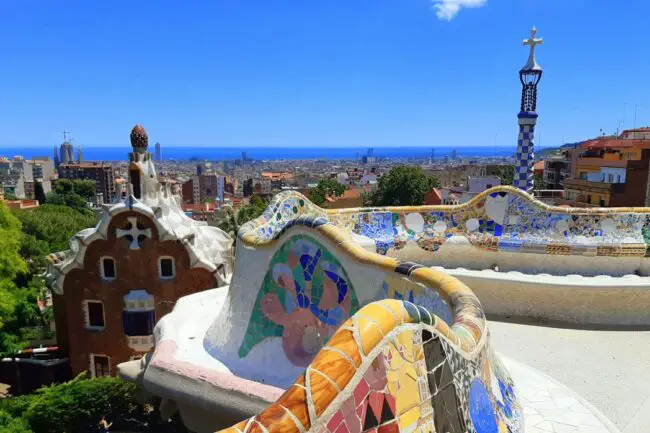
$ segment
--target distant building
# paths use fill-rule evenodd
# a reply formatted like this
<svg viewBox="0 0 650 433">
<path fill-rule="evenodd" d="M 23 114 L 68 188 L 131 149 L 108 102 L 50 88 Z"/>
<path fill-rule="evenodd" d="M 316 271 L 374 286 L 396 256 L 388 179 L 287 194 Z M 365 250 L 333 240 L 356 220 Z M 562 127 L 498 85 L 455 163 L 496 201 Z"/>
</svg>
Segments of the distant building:
<svg viewBox="0 0 650 433">
<path fill-rule="evenodd" d="M 270 182 L 270 186 L 272 191 L 277 191 L 281 190 L 284 186 L 288 186 L 292 182 L 295 177 L 293 173 L 289 172 L 262 172 L 261 175 L 262 181 L 266 181 Z"/>
<path fill-rule="evenodd" d="M 59 160 L 60 164 L 67 164 L 74 163 L 74 150 L 72 144 L 66 140 L 60 145 L 59 156 Z"/>
<path fill-rule="evenodd" d="M 81 164 L 82 162 L 83 164 L 83 154 L 81 146 L 78 146 L 77 149 L 77 163 Z"/>
<path fill-rule="evenodd" d="M 442 198 L 440 190 L 439 190 L 435 188 L 428 192 L 425 196 L 424 205 L 441 205 L 442 203 Z"/>
<path fill-rule="evenodd" d="M 32 161 L 29 161 L 19 156 L 15 156 L 11 160 L 6 158 L 0 158 L 0 185 L 5 195 L 17 197 L 19 199 L 34 199 L 34 183 L 33 166 Z"/>
<path fill-rule="evenodd" d="M 189 179 L 188 181 L 184 182 L 181 186 L 181 194 L 183 202 L 183 203 L 188 204 L 193 204 L 194 202 L 194 190 L 193 186 L 194 182 L 193 179 Z"/>
<path fill-rule="evenodd" d="M 425 174 L 437 177 L 440 181 L 442 187 L 463 187 L 467 186 L 469 177 L 482 177 L 488 175 L 488 166 L 483 166 L 471 164 L 466 165 L 446 166 L 444 167 L 424 170 Z"/>
<path fill-rule="evenodd" d="M 207 200 L 222 203 L 224 199 L 225 183 L 225 177 L 214 173 L 203 173 L 203 174 L 195 176 L 192 179 L 193 203 L 201 203 Z"/>
<path fill-rule="evenodd" d="M 501 179 L 497 176 L 484 176 L 480 177 L 469 177 L 468 179 L 467 192 L 474 194 L 478 194 L 488 189 L 501 185 Z"/>
<path fill-rule="evenodd" d="M 547 189 L 555 189 L 559 190 L 564 188 L 564 180 L 570 173 L 570 164 L 569 151 L 563 150 L 549 155 L 544 161 L 543 179 Z"/>
<path fill-rule="evenodd" d="M 599 137 L 582 143 L 574 149 L 570 149 L 567 153 L 570 158 L 570 175 L 564 179 L 564 204 L 576 206 L 618 207 L 623 206 L 650 206 L 650 190 L 648 186 L 648 175 L 650 163 L 650 129 L 625 130 L 620 136 Z"/>
<path fill-rule="evenodd" d="M 119 363 L 142 357 L 153 348 L 153 331 L 156 321 L 171 311 L 179 297 L 223 285 L 230 267 L 228 255 L 232 244 L 231 237 L 219 230 L 194 221 L 187 217 L 180 206 L 180 202 L 169 184 L 163 185 L 158 180 L 151 154 L 147 152 L 147 134 L 141 126 L 136 126 L 131 133 L 132 151 L 129 156 L 127 197 L 105 209 L 97 227 L 84 229 L 73 237 L 70 250 L 50 255 L 46 278 L 53 291 L 53 301 L 58 346 L 69 359 L 72 376 L 88 370 L 91 377 L 115 375 Z"/>
<path fill-rule="evenodd" d="M 346 190 L 342 195 L 338 197 L 332 196 L 328 196 L 325 203 L 324 207 L 331 209 L 353 208 L 362 207 L 363 205 L 363 198 L 362 194 L 366 191 L 364 188 L 357 187 Z"/>
<path fill-rule="evenodd" d="M 161 146 L 159 142 L 156 142 L 155 147 L 155 157 L 154 155 L 155 161 L 162 161 Z"/>
<path fill-rule="evenodd" d="M 7 206 L 11 209 L 18 210 L 32 209 L 33 208 L 39 207 L 39 203 L 37 200 L 29 199 L 21 199 L 19 200 L 6 201 Z"/>
<path fill-rule="evenodd" d="M 111 202 L 115 196 L 116 190 L 114 176 L 114 172 L 112 164 L 103 162 L 84 162 L 79 164 L 75 163 L 67 163 L 59 165 L 59 178 L 74 180 L 78 179 L 83 180 L 91 180 L 95 181 L 97 193 L 102 193 L 105 203 Z"/>
</svg>

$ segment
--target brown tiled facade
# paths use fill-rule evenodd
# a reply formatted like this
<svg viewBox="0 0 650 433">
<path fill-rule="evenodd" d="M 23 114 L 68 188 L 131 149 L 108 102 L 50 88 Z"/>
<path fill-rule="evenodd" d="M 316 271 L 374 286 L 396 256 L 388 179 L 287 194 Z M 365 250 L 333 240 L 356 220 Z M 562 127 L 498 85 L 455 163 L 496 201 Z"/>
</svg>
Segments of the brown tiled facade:
<svg viewBox="0 0 650 433">
<path fill-rule="evenodd" d="M 69 357 L 73 376 L 87 369 L 98 376 L 107 372 L 95 371 L 91 364 L 92 355 L 109 357 L 108 373 L 115 376 L 117 364 L 143 355 L 151 349 L 145 345 L 134 348 L 133 338 L 126 335 L 123 317 L 126 307 L 125 296 L 135 290 L 153 297 L 151 308 L 155 311 L 154 322 L 171 311 L 177 299 L 190 294 L 218 286 L 216 275 L 204 268 L 191 268 L 189 255 L 183 244 L 177 240 L 160 241 L 154 221 L 140 213 L 131 210 L 112 216 L 106 239 L 97 239 L 88 245 L 83 261 L 83 267 L 68 271 L 63 284 L 63 295 L 54 294 L 55 319 L 59 344 Z M 138 229 L 142 231 L 151 230 L 151 237 L 139 236 L 139 249 L 130 249 L 131 240 L 126 237 L 117 237 L 117 230 L 130 228 L 129 218 L 137 218 Z M 101 301 L 103 308 L 104 326 L 89 326 L 89 314 L 85 304 L 89 301 Z M 173 277 L 166 279 L 160 277 L 160 257 L 173 258 L 175 273 Z M 102 258 L 112 258 L 114 262 L 114 279 L 103 278 Z M 97 321 L 97 308 L 91 313 Z"/>
</svg>

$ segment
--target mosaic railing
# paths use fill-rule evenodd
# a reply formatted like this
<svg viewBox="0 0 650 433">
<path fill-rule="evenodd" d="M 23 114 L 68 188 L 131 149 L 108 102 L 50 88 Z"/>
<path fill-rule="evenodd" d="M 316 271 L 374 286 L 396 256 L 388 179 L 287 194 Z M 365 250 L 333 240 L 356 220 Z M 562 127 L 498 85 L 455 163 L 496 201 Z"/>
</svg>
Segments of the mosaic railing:
<svg viewBox="0 0 650 433">
<path fill-rule="evenodd" d="M 274 237 L 277 231 L 282 231 L 306 218 L 313 224 L 333 224 L 346 232 L 364 236 L 374 240 L 378 253 L 385 254 L 390 250 L 397 251 L 409 244 L 416 245 L 423 250 L 435 252 L 452 236 L 462 236 L 477 248 L 494 251 L 565 255 L 598 256 L 646 256 L 650 250 L 650 208 L 572 208 L 548 206 L 516 188 L 503 186 L 487 190 L 463 205 L 325 210 L 317 207 L 295 191 L 278 195 L 263 218 L 252 223 L 246 231 L 247 240 L 252 243 L 263 243 Z"/>
<path fill-rule="evenodd" d="M 385 300 L 366 305 L 343 324 L 293 384 L 279 399 L 260 414 L 224 430 L 228 433 L 264 433 L 271 432 L 294 433 L 314 432 L 323 433 L 353 433 L 370 432 L 383 433 L 438 432 L 456 433 L 471 432 L 481 433 L 518 432 L 523 431 L 522 413 L 510 378 L 486 343 L 486 335 L 481 332 L 484 322 L 475 323 L 475 334 L 460 338 L 442 321 L 425 309 L 404 301 Z M 480 313 L 480 307 L 476 306 L 474 313 Z"/>
</svg>

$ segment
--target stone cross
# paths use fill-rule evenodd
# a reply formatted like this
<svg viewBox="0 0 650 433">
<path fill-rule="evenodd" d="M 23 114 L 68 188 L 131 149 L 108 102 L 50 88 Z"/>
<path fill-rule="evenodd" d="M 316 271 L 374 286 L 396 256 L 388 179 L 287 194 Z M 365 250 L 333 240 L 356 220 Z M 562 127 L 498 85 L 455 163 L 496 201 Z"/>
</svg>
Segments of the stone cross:
<svg viewBox="0 0 650 433">
<path fill-rule="evenodd" d="M 535 58 L 535 49 L 537 45 L 543 45 L 543 38 L 536 38 L 537 29 L 534 27 L 532 27 L 531 32 L 531 38 L 523 40 L 523 46 L 530 46 L 530 52 L 529 56 L 528 65 L 536 65 Z"/>
<path fill-rule="evenodd" d="M 128 217 L 127 220 L 130 224 L 130 228 L 128 230 L 120 229 L 116 229 L 116 237 L 119 238 L 131 236 L 130 249 L 135 250 L 139 250 L 139 236 L 144 236 L 151 239 L 151 229 L 140 230 L 137 226 L 137 217 Z"/>
</svg>

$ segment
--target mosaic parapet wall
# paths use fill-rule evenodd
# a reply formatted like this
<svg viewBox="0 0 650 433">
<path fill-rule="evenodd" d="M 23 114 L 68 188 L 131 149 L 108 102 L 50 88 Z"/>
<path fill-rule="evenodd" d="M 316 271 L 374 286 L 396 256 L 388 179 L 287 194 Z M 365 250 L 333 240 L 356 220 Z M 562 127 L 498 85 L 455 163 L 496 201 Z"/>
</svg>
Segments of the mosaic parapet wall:
<svg viewBox="0 0 650 433">
<path fill-rule="evenodd" d="M 373 239 L 378 253 L 396 252 L 409 245 L 417 246 L 420 250 L 435 252 L 451 238 L 462 237 L 475 247 L 485 250 L 500 252 L 590 256 L 648 256 L 650 249 L 650 208 L 573 208 L 548 206 L 516 188 L 503 186 L 487 190 L 463 205 L 325 210 L 314 205 L 297 192 L 288 192 L 278 195 L 263 218 L 251 223 L 246 237 L 253 243 L 263 243 L 310 215 L 319 222 L 333 224 L 345 231 Z"/>
<path fill-rule="evenodd" d="M 298 378 L 277 401 L 261 413 L 224 431 L 230 433 L 296 432 L 343 433 L 377 432 L 383 433 L 439 432 L 452 433 L 473 432 L 480 433 L 523 432 L 522 414 L 511 379 L 491 351 L 481 330 L 485 326 L 479 307 L 474 308 L 474 318 L 466 317 L 475 333 L 459 336 L 428 310 L 405 301 L 385 300 L 369 304 L 345 321 Z M 463 315 L 473 309 L 465 307 Z"/>
</svg>

